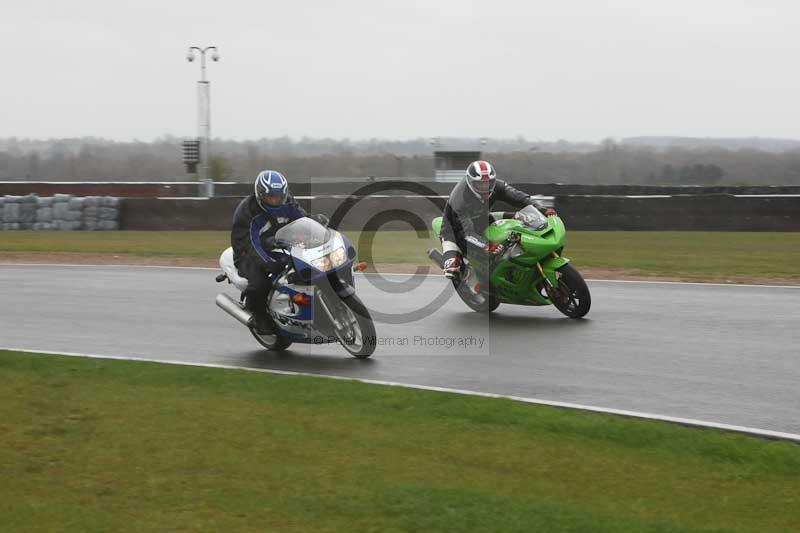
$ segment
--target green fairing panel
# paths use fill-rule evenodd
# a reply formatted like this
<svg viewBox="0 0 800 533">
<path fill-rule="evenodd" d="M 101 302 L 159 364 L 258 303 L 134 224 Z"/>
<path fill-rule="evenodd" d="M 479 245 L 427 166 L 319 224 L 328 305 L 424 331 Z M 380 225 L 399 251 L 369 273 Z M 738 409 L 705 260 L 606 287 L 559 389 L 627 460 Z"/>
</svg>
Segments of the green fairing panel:
<svg viewBox="0 0 800 533">
<path fill-rule="evenodd" d="M 557 270 L 570 262 L 568 258 L 553 255 L 565 246 L 566 227 L 558 216 L 547 217 L 548 226 L 540 230 L 535 230 L 514 219 L 501 220 L 487 227 L 483 234 L 489 242 L 498 243 L 506 241 L 510 232 L 515 231 L 520 233 L 520 243 L 525 253 L 515 258 L 504 260 L 497 264 L 491 275 L 491 281 L 498 298 L 503 303 L 530 305 L 551 305 L 550 301 L 542 292 L 542 278 L 536 266 L 540 262 L 545 276 L 553 286 L 558 286 Z M 431 223 L 434 232 L 439 236 L 443 217 L 436 217 Z"/>
<path fill-rule="evenodd" d="M 561 218 L 557 216 L 547 217 L 554 234 L 554 239 L 561 243 L 562 247 L 566 245 L 566 231 L 565 226 Z"/>
<path fill-rule="evenodd" d="M 570 262 L 568 258 L 561 256 L 557 257 L 553 257 L 543 260 L 541 263 L 543 270 L 548 271 L 548 270 L 555 271 L 562 267 Z"/>
<path fill-rule="evenodd" d="M 507 260 L 497 265 L 491 276 L 493 287 L 501 303 L 505 303 L 529 305 L 551 305 L 550 301 L 536 289 L 536 282 L 541 279 L 538 273 L 534 268 L 519 265 Z"/>
<path fill-rule="evenodd" d="M 528 231 L 519 221 L 512 219 L 504 219 L 489 225 L 484 232 L 484 236 L 489 242 L 496 243 L 504 242 L 508 236 L 509 233 L 513 231 Z"/>
<path fill-rule="evenodd" d="M 520 233 L 522 246 L 525 251 L 526 258 L 538 259 L 558 250 L 565 246 L 565 226 L 559 217 L 548 217 L 548 226 L 541 230 L 534 230 L 513 219 L 499 221 L 486 228 L 484 234 L 488 241 L 495 243 L 503 242 L 507 239 L 509 232 L 516 231 Z"/>
<path fill-rule="evenodd" d="M 550 300 L 536 288 L 542 280 L 535 265 L 536 260 L 506 260 L 497 265 L 491 276 L 492 284 L 502 303 L 533 305 L 551 305 Z M 570 261 L 566 258 L 552 256 L 541 261 L 542 269 L 546 277 L 554 287 L 558 286 L 556 271 Z"/>
<path fill-rule="evenodd" d="M 548 217 L 548 226 L 541 230 L 534 230 L 515 220 L 503 220 L 488 227 L 485 233 L 486 238 L 492 242 L 503 242 L 511 231 L 519 231 L 524 254 L 511 260 L 502 261 L 491 274 L 492 283 L 502 302 L 530 305 L 550 305 L 550 300 L 539 290 L 542 279 L 535 264 L 540 263 L 545 276 L 553 286 L 558 286 L 556 271 L 570 261 L 552 254 L 563 248 L 566 234 L 563 222 L 557 217 Z"/>
<path fill-rule="evenodd" d="M 553 257 L 542 262 L 542 268 L 548 280 L 556 287 L 558 286 L 558 281 L 556 275 L 557 270 L 570 262 L 566 257 Z"/>
<path fill-rule="evenodd" d="M 432 228 L 436 236 L 440 235 L 443 217 L 437 217 L 433 219 L 432 224 Z"/>
</svg>

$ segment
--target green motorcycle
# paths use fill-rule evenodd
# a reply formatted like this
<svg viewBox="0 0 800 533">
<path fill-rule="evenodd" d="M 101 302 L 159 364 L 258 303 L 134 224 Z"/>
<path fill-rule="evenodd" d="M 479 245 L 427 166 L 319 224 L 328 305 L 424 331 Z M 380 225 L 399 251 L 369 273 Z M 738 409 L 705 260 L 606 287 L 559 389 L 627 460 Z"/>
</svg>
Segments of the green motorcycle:
<svg viewBox="0 0 800 533">
<path fill-rule="evenodd" d="M 465 265 L 462 277 L 453 281 L 457 293 L 467 306 L 478 312 L 492 312 L 502 303 L 534 306 L 553 305 L 566 316 L 577 319 L 587 315 L 591 304 L 590 292 L 582 276 L 561 253 L 565 245 L 566 230 L 563 221 L 557 216 L 546 217 L 532 206 L 527 206 L 510 218 L 503 218 L 504 213 L 491 213 L 496 220 L 485 229 L 484 236 L 490 243 L 503 244 L 506 250 L 499 256 L 477 253 L 471 262 L 468 253 L 464 260 Z M 427 256 L 442 269 L 442 252 L 437 249 L 430 249 Z M 442 216 L 431 221 L 434 232 L 439 235 L 441 230 Z"/>
</svg>

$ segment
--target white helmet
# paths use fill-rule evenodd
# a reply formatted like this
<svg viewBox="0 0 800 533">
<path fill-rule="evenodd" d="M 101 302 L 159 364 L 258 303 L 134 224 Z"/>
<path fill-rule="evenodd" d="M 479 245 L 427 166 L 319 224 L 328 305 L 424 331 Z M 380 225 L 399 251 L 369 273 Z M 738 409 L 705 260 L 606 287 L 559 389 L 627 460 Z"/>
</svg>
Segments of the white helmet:
<svg viewBox="0 0 800 533">
<path fill-rule="evenodd" d="M 466 171 L 465 179 L 470 190 L 483 202 L 487 201 L 491 195 L 495 187 L 496 179 L 496 172 L 494 166 L 485 161 L 479 160 L 470 164 Z"/>
</svg>

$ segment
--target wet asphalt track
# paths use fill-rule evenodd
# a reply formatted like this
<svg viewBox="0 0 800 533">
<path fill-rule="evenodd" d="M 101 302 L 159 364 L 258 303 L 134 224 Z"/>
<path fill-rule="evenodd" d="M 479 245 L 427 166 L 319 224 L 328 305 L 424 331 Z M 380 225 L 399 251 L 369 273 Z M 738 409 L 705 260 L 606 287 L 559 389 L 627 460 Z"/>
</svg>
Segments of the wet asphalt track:
<svg viewBox="0 0 800 533">
<path fill-rule="evenodd" d="M 372 360 L 356 361 L 336 345 L 294 345 L 285 355 L 262 351 L 244 328 L 213 305 L 218 290 L 235 291 L 213 281 L 215 271 L 135 267 L 0 266 L 0 346 L 33 350 L 74 352 L 200 362 L 307 372 L 488 392 L 675 416 L 800 434 L 800 289 L 681 284 L 590 282 L 594 305 L 585 321 L 566 320 L 556 309 L 501 306 L 491 320 L 472 312 L 459 301 L 442 277 L 386 277 L 391 286 L 377 288 L 375 276 L 357 276 L 357 289 L 364 302 L 382 319 L 376 325 L 381 342 Z M 439 294 L 445 304 L 427 317 L 416 311 L 428 304 L 435 309 Z"/>
</svg>

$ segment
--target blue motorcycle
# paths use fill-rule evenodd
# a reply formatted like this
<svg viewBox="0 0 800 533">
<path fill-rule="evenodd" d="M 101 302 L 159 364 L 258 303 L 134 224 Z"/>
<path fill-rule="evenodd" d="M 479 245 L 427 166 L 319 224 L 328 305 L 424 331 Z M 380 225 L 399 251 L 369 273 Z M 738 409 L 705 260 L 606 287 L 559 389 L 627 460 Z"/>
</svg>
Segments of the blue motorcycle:
<svg viewBox="0 0 800 533">
<path fill-rule="evenodd" d="M 326 227 L 311 218 L 301 218 L 288 224 L 276 232 L 274 240 L 283 246 L 274 255 L 283 261 L 284 268 L 273 276 L 272 290 L 268 296 L 268 312 L 276 326 L 275 334 L 260 334 L 254 326 L 252 314 L 244 306 L 244 292 L 248 284 L 247 279 L 241 277 L 234 265 L 232 248 L 225 249 L 220 258 L 220 265 L 223 271 L 217 278 L 218 282 L 227 281 L 242 292 L 238 302 L 223 292 L 217 295 L 216 305 L 246 326 L 261 345 L 270 350 L 285 350 L 293 343 L 319 344 L 338 342 L 355 358 L 367 358 L 374 352 L 376 345 L 375 327 L 369 312 L 354 291 L 353 266 L 356 253 L 350 241 L 338 231 Z"/>
</svg>

